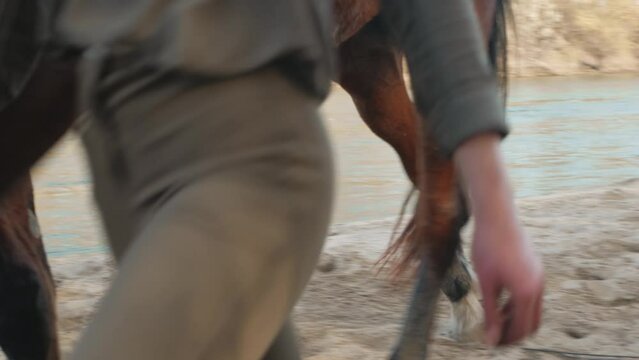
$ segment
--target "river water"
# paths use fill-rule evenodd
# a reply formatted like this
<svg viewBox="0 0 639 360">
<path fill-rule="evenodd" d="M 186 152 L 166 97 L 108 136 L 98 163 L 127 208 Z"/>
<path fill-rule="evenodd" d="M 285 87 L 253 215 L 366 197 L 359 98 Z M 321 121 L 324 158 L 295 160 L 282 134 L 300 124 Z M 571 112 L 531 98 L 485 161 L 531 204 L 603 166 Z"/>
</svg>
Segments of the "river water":
<svg viewBox="0 0 639 360">
<path fill-rule="evenodd" d="M 531 197 L 606 185 L 625 179 L 639 176 L 639 77 L 627 76 L 597 76 L 593 77 L 572 77 L 517 79 L 511 82 L 508 115 L 513 133 L 502 143 L 517 197 Z M 338 190 L 334 222 L 343 223 L 372 220 L 396 215 L 409 187 L 398 159 L 392 149 L 372 134 L 360 119 L 347 94 L 337 87 L 322 108 L 333 143 L 337 160 Z M 101 239 L 100 225 L 91 198 L 91 180 L 86 168 L 84 154 L 77 138 L 72 135 L 65 138 L 34 171 L 37 207 L 48 253 L 52 256 L 106 251 Z"/>
</svg>

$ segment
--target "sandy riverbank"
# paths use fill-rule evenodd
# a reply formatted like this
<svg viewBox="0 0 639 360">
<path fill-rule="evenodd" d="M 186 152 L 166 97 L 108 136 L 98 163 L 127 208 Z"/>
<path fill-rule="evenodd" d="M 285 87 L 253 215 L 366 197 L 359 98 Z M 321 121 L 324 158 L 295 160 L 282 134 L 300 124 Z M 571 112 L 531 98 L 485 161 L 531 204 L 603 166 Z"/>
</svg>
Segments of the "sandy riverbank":
<svg viewBox="0 0 639 360">
<path fill-rule="evenodd" d="M 528 199 L 519 202 L 523 220 L 538 249 L 543 255 L 547 273 L 547 289 L 544 325 L 538 336 L 524 345 L 530 347 L 613 355 L 639 355 L 639 273 L 639 178 L 601 189 Z M 384 359 L 394 341 L 410 286 L 393 286 L 382 276 L 375 276 L 374 262 L 387 243 L 394 219 L 377 221 L 334 226 L 326 245 L 322 262 L 332 264 L 316 272 L 303 298 L 296 309 L 295 317 L 302 341 L 305 358 L 315 360 L 345 360 Z M 69 349 L 86 323 L 113 274 L 111 260 L 105 255 L 55 257 L 50 261 L 58 284 L 60 331 L 63 348 Z M 432 352 L 434 359 L 464 358 L 469 359 L 555 359 L 560 357 L 516 348 L 492 352 L 476 343 L 458 344 L 444 336 L 449 304 L 442 302 L 439 309 L 440 321 Z"/>
</svg>

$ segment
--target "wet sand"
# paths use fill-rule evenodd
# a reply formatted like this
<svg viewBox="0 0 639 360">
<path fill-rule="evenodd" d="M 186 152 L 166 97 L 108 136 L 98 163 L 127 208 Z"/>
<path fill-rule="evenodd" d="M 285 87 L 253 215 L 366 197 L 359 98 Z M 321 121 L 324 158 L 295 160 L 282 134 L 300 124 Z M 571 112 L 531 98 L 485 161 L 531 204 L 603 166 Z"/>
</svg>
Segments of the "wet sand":
<svg viewBox="0 0 639 360">
<path fill-rule="evenodd" d="M 524 223 L 546 265 L 547 287 L 543 328 L 536 337 L 519 346 L 497 351 L 487 349 L 477 342 L 459 344 L 446 337 L 446 323 L 450 306 L 442 300 L 438 311 L 438 328 L 434 336 L 431 354 L 433 359 L 557 359 L 561 356 L 522 349 L 524 347 L 610 355 L 639 355 L 639 202 L 639 178 L 597 189 L 526 199 L 518 201 Z M 295 312 L 304 358 L 311 360 L 357 360 L 386 358 L 396 337 L 410 290 L 409 284 L 391 285 L 383 274 L 376 275 L 375 262 L 387 244 L 395 219 L 335 225 L 325 247 L 322 260 Z M 59 329 L 63 348 L 68 351 L 89 319 L 113 275 L 112 261 L 107 255 L 87 254 L 51 258 L 51 263 L 58 286 Z"/>
</svg>

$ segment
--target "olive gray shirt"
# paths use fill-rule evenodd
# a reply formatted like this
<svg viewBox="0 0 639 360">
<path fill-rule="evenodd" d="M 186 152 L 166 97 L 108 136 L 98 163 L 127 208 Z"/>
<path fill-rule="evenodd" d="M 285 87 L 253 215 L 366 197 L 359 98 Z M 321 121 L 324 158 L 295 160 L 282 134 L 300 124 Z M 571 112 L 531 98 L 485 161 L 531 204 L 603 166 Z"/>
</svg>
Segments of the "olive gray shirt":
<svg viewBox="0 0 639 360">
<path fill-rule="evenodd" d="M 427 128 L 445 154 L 451 155 L 456 148 L 469 138 L 480 133 L 491 132 L 506 136 L 509 130 L 506 124 L 503 100 L 498 89 L 497 79 L 489 59 L 479 22 L 475 12 L 474 2 L 470 0 L 382 0 L 381 16 L 386 24 L 392 29 L 400 47 L 404 50 L 410 73 L 416 104 L 420 113 L 428 116 L 429 123 Z"/>
<path fill-rule="evenodd" d="M 330 34 L 332 22 L 331 4 L 329 0 L 83 0 L 68 0 L 60 19 L 58 29 L 67 42 L 82 46 L 98 44 L 108 48 L 113 57 L 132 60 L 126 67 L 153 66 L 165 69 L 179 69 L 185 72 L 217 78 L 225 78 L 242 74 L 279 60 L 286 63 L 288 69 L 292 69 L 294 76 L 316 94 L 322 97 L 328 92 L 332 76 L 333 64 Z"/>
<path fill-rule="evenodd" d="M 285 59 L 298 78 L 322 98 L 328 90 L 332 72 L 331 27 L 331 0 L 69 0 L 60 22 L 60 29 L 71 42 L 79 45 L 104 44 L 116 54 L 133 58 L 137 63 L 170 68 L 217 77 L 226 77 L 247 72 L 279 59 Z M 507 132 L 503 105 L 471 0 L 382 0 L 381 17 L 393 31 L 400 46 L 406 54 L 417 107 L 429 120 L 429 127 L 443 152 L 449 156 L 466 139 L 481 132 L 496 132 L 505 136 Z"/>
</svg>

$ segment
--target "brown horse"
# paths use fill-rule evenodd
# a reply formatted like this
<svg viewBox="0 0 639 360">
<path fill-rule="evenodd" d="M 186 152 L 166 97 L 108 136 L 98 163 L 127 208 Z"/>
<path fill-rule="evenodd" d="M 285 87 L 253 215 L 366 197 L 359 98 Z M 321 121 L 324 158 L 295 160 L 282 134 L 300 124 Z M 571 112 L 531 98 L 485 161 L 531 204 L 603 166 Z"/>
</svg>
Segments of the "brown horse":
<svg viewBox="0 0 639 360">
<path fill-rule="evenodd" d="M 71 58 L 44 58 L 17 99 L 0 111 L 0 121 L 3 130 L 0 134 L 0 153 L 12 155 L 3 157 L 0 173 L 0 347 L 10 359 L 55 360 L 60 358 L 56 327 L 55 294 L 54 283 L 45 252 L 36 216 L 31 178 L 28 174 L 29 167 L 49 149 L 69 128 L 73 120 L 73 71 L 75 61 Z"/>
<path fill-rule="evenodd" d="M 3 156 L 0 171 L 0 347 L 10 359 L 45 359 L 54 360 L 60 358 L 56 327 L 55 294 L 54 283 L 45 252 L 36 216 L 31 178 L 28 174 L 30 166 L 39 158 L 66 132 L 73 120 L 73 88 L 72 63 L 59 56 L 53 57 L 48 53 L 44 58 L 37 48 L 38 40 L 28 44 L 25 39 L 40 39 L 42 31 L 32 19 L 42 14 L 42 2 L 14 2 L 3 4 L 0 14 L 2 19 L 1 49 L 3 55 L 0 61 L 3 81 L 8 79 L 8 84 L 4 84 L 0 106 L 0 152 Z M 40 59 L 39 65 L 28 79 L 24 73 L 38 63 L 35 59 Z M 7 104 L 6 93 L 15 94 L 19 91 L 20 96 Z M 19 52 L 11 56 L 5 56 L 9 50 Z M 12 31 L 20 34 L 13 42 Z M 17 13 L 28 16 L 15 17 Z"/>
<path fill-rule="evenodd" d="M 54 282 L 46 258 L 36 217 L 30 176 L 19 180 L 17 184 L 0 202 L 0 345 L 10 359 L 57 359 L 59 356 L 56 327 Z"/>
<path fill-rule="evenodd" d="M 392 359 L 418 359 L 426 357 L 429 332 L 433 322 L 433 309 L 441 288 L 453 305 L 453 335 L 462 338 L 474 332 L 480 323 L 481 306 L 472 290 L 472 276 L 460 248 L 460 230 L 468 218 L 463 194 L 459 190 L 452 162 L 440 156 L 429 139 L 420 140 L 418 128 L 421 120 L 409 97 L 402 70 L 402 54 L 385 27 L 377 18 L 380 8 L 380 0 L 335 0 L 336 26 L 334 36 L 340 59 L 340 74 L 336 80 L 351 96 L 362 118 L 374 133 L 392 146 L 399 155 L 407 174 L 420 193 L 417 215 L 385 254 L 384 260 L 393 263 L 396 274 L 418 264 L 417 283 L 402 334 L 393 355 Z M 42 248 L 42 240 L 33 230 L 36 223 L 30 178 L 20 178 L 15 174 L 23 174 L 71 126 L 74 92 L 73 69 L 76 60 L 72 58 L 44 59 L 22 94 L 10 107 L 0 112 L 0 120 L 13 128 L 0 134 L 0 150 L 18 155 L 3 162 L 0 172 L 0 195 L 7 191 L 1 207 L 0 250 L 4 260 L 0 269 L 0 285 L 30 281 L 31 292 L 4 290 L 0 302 L 0 325 L 0 345 L 12 359 L 59 359 L 55 322 L 53 281 Z M 475 0 L 477 10 L 489 53 L 496 70 L 505 68 L 504 48 L 506 0 Z M 18 320 L 18 315 L 6 315 L 11 304 L 24 304 L 22 319 L 39 319 L 36 321 Z M 15 332 L 21 325 L 24 332 Z"/>
<path fill-rule="evenodd" d="M 420 117 L 409 97 L 403 75 L 401 50 L 396 46 L 388 30 L 376 17 L 380 8 L 380 2 L 375 0 L 337 0 L 335 10 L 337 25 L 335 39 L 338 46 L 340 65 L 339 83 L 351 96 L 362 118 L 373 132 L 392 146 L 399 156 L 408 176 L 420 193 L 416 214 L 402 234 L 389 248 L 383 258 L 383 262 L 392 261 L 396 275 L 415 264 L 419 268 L 417 282 L 402 334 L 393 355 L 393 359 L 422 359 L 427 354 L 426 343 L 433 320 L 433 310 L 441 288 L 453 305 L 452 335 L 459 339 L 474 335 L 480 326 L 482 308 L 472 287 L 473 277 L 460 247 L 460 231 L 468 219 L 465 198 L 458 185 L 452 160 L 441 157 L 430 139 L 420 139 Z M 475 0 L 475 7 L 482 29 L 488 52 L 497 74 L 501 75 L 502 85 L 506 84 L 506 37 L 505 20 L 509 9 L 507 0 Z"/>
</svg>

